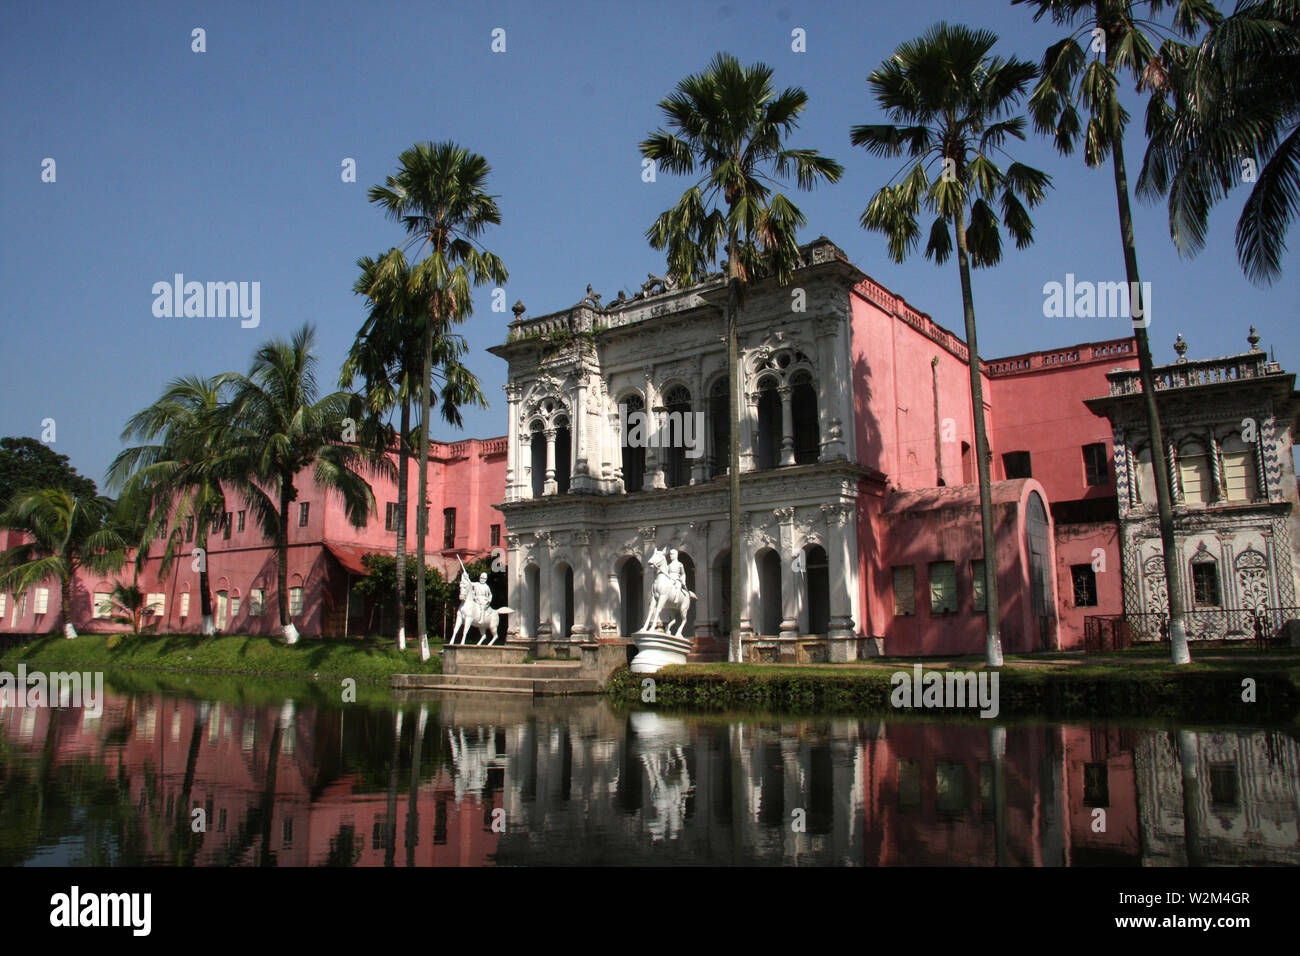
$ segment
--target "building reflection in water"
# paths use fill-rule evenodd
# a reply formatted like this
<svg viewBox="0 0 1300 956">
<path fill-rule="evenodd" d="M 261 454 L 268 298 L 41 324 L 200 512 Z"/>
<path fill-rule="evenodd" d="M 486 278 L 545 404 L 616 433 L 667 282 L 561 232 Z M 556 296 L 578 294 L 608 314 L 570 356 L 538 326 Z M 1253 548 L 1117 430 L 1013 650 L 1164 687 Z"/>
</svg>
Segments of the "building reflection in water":
<svg viewBox="0 0 1300 956">
<path fill-rule="evenodd" d="M 1018 866 L 1300 864 L 1300 749 L 1292 736 L 1265 730 L 1197 731 L 1049 724 L 1011 726 L 854 718 L 713 717 L 618 712 L 602 700 L 427 695 L 386 710 L 287 702 L 272 706 L 238 706 L 154 694 L 110 695 L 98 720 L 75 710 L 0 709 L 0 864 L 343 865 L 945 865 Z"/>
</svg>

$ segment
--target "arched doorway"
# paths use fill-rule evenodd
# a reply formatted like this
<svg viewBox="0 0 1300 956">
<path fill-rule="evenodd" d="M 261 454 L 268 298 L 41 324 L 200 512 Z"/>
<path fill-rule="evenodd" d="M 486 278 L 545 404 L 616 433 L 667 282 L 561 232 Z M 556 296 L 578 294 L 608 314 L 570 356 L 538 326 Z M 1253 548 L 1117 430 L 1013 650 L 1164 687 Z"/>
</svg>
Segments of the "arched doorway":
<svg viewBox="0 0 1300 956">
<path fill-rule="evenodd" d="M 562 563 L 555 568 L 555 579 L 557 587 L 557 592 L 554 596 L 556 609 L 559 613 L 560 633 L 556 636 L 562 640 L 567 640 L 573 629 L 574 623 L 574 576 L 572 568 L 568 564 Z"/>
<path fill-rule="evenodd" d="M 729 638 L 731 631 L 731 571 L 730 552 L 724 550 L 714 557 L 711 586 L 712 605 L 718 618 L 719 632 L 725 637 Z"/>
<path fill-rule="evenodd" d="M 530 441 L 531 488 L 533 498 L 539 498 L 543 496 L 545 483 L 546 457 L 546 443 L 541 423 L 537 420 L 531 424 Z"/>
<path fill-rule="evenodd" d="M 692 558 L 686 553 L 679 551 L 678 558 L 684 569 L 687 589 L 696 594 L 698 598 L 691 602 L 683 634 L 690 637 L 694 637 L 697 614 L 699 589 L 697 585 L 696 569 Z"/>
<path fill-rule="evenodd" d="M 760 611 L 758 623 L 758 634 L 765 636 L 775 636 L 779 634 L 782 616 L 781 565 L 780 557 L 775 550 L 768 549 L 761 552 L 758 556 L 759 599 Z"/>
<path fill-rule="evenodd" d="M 620 437 L 622 457 L 622 477 L 625 492 L 636 492 L 642 490 L 643 486 L 646 457 L 645 443 L 647 424 L 643 421 L 636 423 L 644 411 L 644 402 L 639 395 L 633 394 L 623 399 L 625 431 Z"/>
<path fill-rule="evenodd" d="M 781 402 L 775 381 L 768 377 L 759 385 L 758 422 L 759 429 L 757 455 L 758 460 L 757 469 L 772 469 L 779 465 L 783 431 Z"/>
<path fill-rule="evenodd" d="M 819 545 L 810 545 L 804 548 L 807 621 L 807 634 L 826 635 L 829 629 L 830 609 L 828 562 L 826 551 Z"/>
<path fill-rule="evenodd" d="M 536 639 L 540 623 L 540 570 L 535 564 L 528 564 L 525 569 L 524 579 L 525 599 L 524 619 L 525 636 L 530 639 Z"/>
<path fill-rule="evenodd" d="M 817 462 L 820 456 L 820 439 L 818 417 L 817 397 L 810 373 L 801 369 L 791 377 L 791 397 L 794 450 L 796 464 L 805 464 Z"/>
<path fill-rule="evenodd" d="M 1049 529 L 1045 505 L 1037 492 L 1030 492 L 1026 508 L 1026 532 L 1029 566 L 1031 609 L 1037 628 L 1037 641 L 1040 649 L 1050 649 L 1052 644 L 1054 607 L 1052 596 L 1052 574 Z"/>
<path fill-rule="evenodd" d="M 557 494 L 567 494 L 569 489 L 571 476 L 571 432 L 567 419 L 558 419 L 555 426 L 555 477 Z"/>
<path fill-rule="evenodd" d="M 691 394 L 685 387 L 676 386 L 665 395 L 665 427 L 658 437 L 667 487 L 679 487 L 690 483 L 690 469 L 691 459 L 688 458 L 684 432 L 686 417 L 691 414 Z"/>
<path fill-rule="evenodd" d="M 635 557 L 628 555 L 617 568 L 621 604 L 619 621 L 622 635 L 626 637 L 635 633 L 642 626 L 646 609 L 644 603 L 644 572 L 641 562 Z"/>
<path fill-rule="evenodd" d="M 728 381 L 725 376 L 716 380 L 710 388 L 708 401 L 712 442 L 710 475 L 715 478 L 726 473 L 729 467 L 730 441 L 730 414 L 728 394 Z"/>
</svg>

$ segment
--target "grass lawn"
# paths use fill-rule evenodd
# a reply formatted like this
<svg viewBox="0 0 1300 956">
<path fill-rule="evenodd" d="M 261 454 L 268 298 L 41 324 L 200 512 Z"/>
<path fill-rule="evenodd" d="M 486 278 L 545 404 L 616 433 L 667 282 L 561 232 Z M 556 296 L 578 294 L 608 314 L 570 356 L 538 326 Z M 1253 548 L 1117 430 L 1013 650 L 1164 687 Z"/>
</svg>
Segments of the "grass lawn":
<svg viewBox="0 0 1300 956">
<path fill-rule="evenodd" d="M 69 640 L 60 635 L 37 638 L 26 645 L 0 650 L 0 664 L 11 670 L 21 661 L 31 667 L 94 670 L 148 669 L 297 677 L 350 677 L 360 681 L 388 681 L 394 673 L 440 673 L 441 658 L 435 655 L 427 662 L 420 662 L 417 642 L 410 641 L 406 652 L 397 651 L 394 640 L 372 639 L 303 640 L 291 647 L 281 639 L 263 636 L 222 635 L 205 638 L 193 635 L 86 635 Z"/>
</svg>

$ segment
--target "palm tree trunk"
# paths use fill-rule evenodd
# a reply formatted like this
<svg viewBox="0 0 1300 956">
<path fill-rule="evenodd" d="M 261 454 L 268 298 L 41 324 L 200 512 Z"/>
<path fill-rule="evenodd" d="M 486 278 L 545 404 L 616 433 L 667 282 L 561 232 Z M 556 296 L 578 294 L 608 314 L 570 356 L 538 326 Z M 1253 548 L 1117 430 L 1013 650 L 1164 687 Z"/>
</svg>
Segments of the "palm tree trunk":
<svg viewBox="0 0 1300 956">
<path fill-rule="evenodd" d="M 425 332 L 423 371 L 421 386 L 421 418 L 419 434 L 419 463 L 417 517 L 417 627 L 419 633 L 421 660 L 426 661 L 430 658 L 427 631 L 425 539 L 429 525 L 427 512 L 428 440 L 431 395 L 432 355 L 434 324 L 437 314 L 437 295 L 431 297 L 429 314 Z"/>
<path fill-rule="evenodd" d="M 70 569 L 68 574 L 62 580 L 60 584 L 61 598 L 61 609 L 64 625 L 64 636 L 69 640 L 78 636 L 73 623 L 71 611 L 72 601 L 72 583 L 74 571 Z M 94 609 L 92 607 L 92 616 Z"/>
<path fill-rule="evenodd" d="M 201 615 L 201 634 L 206 637 L 211 636 L 215 633 L 215 626 L 207 562 L 208 556 L 206 534 L 203 530 L 204 524 L 196 521 L 199 527 L 196 537 L 196 545 L 200 550 L 203 556 L 199 567 L 199 595 Z"/>
<path fill-rule="evenodd" d="M 741 633 L 742 603 L 748 596 L 744 593 L 743 580 L 744 561 L 748 558 L 742 551 L 740 488 L 740 420 L 738 323 L 739 301 L 738 250 L 733 236 L 729 243 L 727 324 L 729 403 L 729 464 L 728 485 L 730 541 L 730 628 L 728 661 L 739 662 L 742 657 Z"/>
<path fill-rule="evenodd" d="M 397 645 L 399 650 L 405 650 L 406 578 L 405 580 L 409 461 L 407 438 L 409 429 L 410 401 L 409 394 L 403 398 L 400 420 L 397 515 L 396 516 L 396 599 L 397 621 Z"/>
<path fill-rule="evenodd" d="M 988 446 L 970 271 L 963 209 L 958 209 L 954 215 L 954 222 L 961 287 L 970 379 L 980 501 L 984 560 L 983 565 L 986 609 L 986 667 L 1002 667 L 1003 657 L 1000 636 L 1000 607 L 997 583 L 997 566 Z"/>
<path fill-rule="evenodd" d="M 278 522 L 276 547 L 277 553 L 277 573 L 278 601 L 282 633 L 287 644 L 296 644 L 298 640 L 298 633 L 290 618 L 289 607 L 287 560 L 289 508 L 296 495 L 290 476 L 281 476 L 280 485 L 280 507 Z"/>
<path fill-rule="evenodd" d="M 1156 491 L 1158 518 L 1162 543 L 1170 620 L 1169 632 L 1172 662 L 1176 665 L 1190 663 L 1180 565 L 1176 542 L 1171 497 L 1171 484 L 1153 377 L 1153 365 L 1146 328 L 1150 321 L 1149 304 L 1142 302 L 1134 233 L 1121 134 L 1112 142 L 1112 158 L 1126 273 L 1131 296 L 1130 311 L 1142 317 L 1143 325 L 1134 327 L 1139 363 L 1139 372 L 1147 423 Z"/>
</svg>

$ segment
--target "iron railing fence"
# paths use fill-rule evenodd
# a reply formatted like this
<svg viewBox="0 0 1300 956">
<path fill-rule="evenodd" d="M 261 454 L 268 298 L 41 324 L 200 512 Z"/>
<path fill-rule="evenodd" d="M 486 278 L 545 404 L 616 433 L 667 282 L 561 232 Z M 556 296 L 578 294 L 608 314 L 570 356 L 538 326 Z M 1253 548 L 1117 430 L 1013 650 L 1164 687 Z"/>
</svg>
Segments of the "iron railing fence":
<svg viewBox="0 0 1300 956">
<path fill-rule="evenodd" d="M 1282 630 L 1289 621 L 1300 620 L 1300 607 L 1263 607 L 1256 609 L 1195 608 L 1187 612 L 1189 641 L 1252 641 L 1262 648 L 1282 638 Z M 1169 641 L 1168 614 L 1160 611 L 1114 615 L 1092 616 L 1085 618 L 1085 653 L 1098 653 L 1123 649 L 1137 645 Z"/>
</svg>

